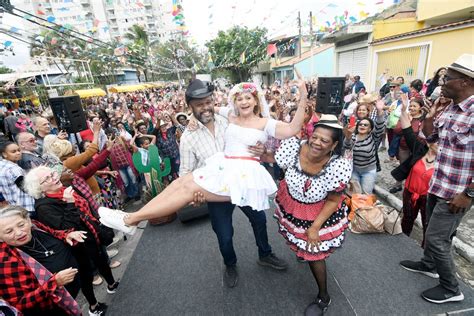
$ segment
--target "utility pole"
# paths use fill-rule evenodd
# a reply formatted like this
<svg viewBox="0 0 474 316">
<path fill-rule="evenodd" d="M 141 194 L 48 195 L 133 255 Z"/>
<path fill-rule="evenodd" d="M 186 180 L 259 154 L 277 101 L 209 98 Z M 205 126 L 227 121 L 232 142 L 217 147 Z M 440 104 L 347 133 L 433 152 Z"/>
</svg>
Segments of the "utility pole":
<svg viewBox="0 0 474 316">
<path fill-rule="evenodd" d="M 301 58 L 302 50 L 302 37 L 301 26 L 301 22 L 300 11 L 298 11 L 298 29 L 299 33 L 298 38 L 299 54 L 299 58 Z"/>
<path fill-rule="evenodd" d="M 310 11 L 309 16 L 310 35 L 310 49 L 311 53 L 310 62 L 310 76 L 314 75 L 313 74 L 313 68 L 314 64 L 313 57 L 313 32 L 312 15 L 312 11 Z"/>
</svg>

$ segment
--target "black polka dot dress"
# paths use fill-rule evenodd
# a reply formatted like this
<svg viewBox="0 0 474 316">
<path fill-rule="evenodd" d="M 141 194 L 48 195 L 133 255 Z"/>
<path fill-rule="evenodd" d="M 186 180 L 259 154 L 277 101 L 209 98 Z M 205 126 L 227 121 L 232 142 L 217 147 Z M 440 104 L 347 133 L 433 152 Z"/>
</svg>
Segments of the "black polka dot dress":
<svg viewBox="0 0 474 316">
<path fill-rule="evenodd" d="M 305 173 L 301 168 L 299 156 L 301 146 L 304 142 L 295 137 L 284 141 L 277 152 L 275 158 L 279 166 L 286 169 L 285 179 L 281 181 L 275 199 L 276 208 L 274 217 L 277 219 L 280 233 L 285 239 L 297 256 L 308 261 L 316 261 L 325 259 L 337 248 L 342 245 L 344 238 L 344 232 L 348 226 L 348 208 L 343 201 L 346 196 L 342 195 L 337 210 L 325 221 L 320 230 L 321 244 L 318 249 L 314 247 L 307 250 L 307 238 L 305 233 L 323 209 L 328 193 L 333 192 L 342 192 L 349 182 L 352 172 L 352 161 L 341 157 L 333 156 L 320 173 L 314 176 Z"/>
</svg>

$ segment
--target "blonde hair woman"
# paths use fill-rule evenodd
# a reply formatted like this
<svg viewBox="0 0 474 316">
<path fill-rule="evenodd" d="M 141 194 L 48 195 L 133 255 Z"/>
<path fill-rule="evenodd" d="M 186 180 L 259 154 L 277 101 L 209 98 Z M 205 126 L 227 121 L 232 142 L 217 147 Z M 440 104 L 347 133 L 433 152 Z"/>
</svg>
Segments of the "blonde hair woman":
<svg viewBox="0 0 474 316">
<path fill-rule="evenodd" d="M 237 206 L 249 206 L 256 210 L 263 210 L 269 208 L 268 196 L 276 192 L 276 186 L 271 176 L 260 163 L 260 159 L 251 155 L 247 148 L 254 145 L 258 142 L 264 143 L 270 135 L 278 139 L 289 138 L 299 132 L 303 123 L 306 103 L 306 87 L 303 79 L 297 81 L 301 97 L 295 117 L 291 123 L 286 123 L 269 118 L 269 110 L 262 94 L 254 83 L 241 83 L 237 85 L 230 91 L 229 98 L 230 108 L 217 108 L 219 114 L 227 118 L 229 122 L 224 138 L 225 144 L 224 152 L 218 153 L 206 160 L 206 166 L 197 169 L 192 173 L 178 179 L 169 185 L 165 190 L 137 212 L 128 214 L 123 212 L 101 208 L 99 210 L 101 221 L 104 225 L 121 230 L 127 233 L 133 233 L 136 227 L 130 227 L 144 220 L 169 215 L 175 212 L 193 201 L 195 194 L 201 192 L 206 200 L 212 202 L 225 202 L 230 201 Z M 214 113 L 207 109 L 199 109 L 201 120 L 211 119 Z"/>
</svg>

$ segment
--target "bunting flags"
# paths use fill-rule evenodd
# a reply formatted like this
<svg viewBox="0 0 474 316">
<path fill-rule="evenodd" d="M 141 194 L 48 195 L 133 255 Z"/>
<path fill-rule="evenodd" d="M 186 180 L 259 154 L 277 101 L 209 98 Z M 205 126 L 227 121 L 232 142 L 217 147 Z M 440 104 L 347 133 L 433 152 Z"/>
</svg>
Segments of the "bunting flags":
<svg viewBox="0 0 474 316">
<path fill-rule="evenodd" d="M 243 52 L 242 53 L 240 57 L 240 63 L 245 63 L 246 60 L 245 51 Z"/>
<path fill-rule="evenodd" d="M 267 49 L 267 55 L 269 56 L 273 55 L 277 53 L 277 45 L 275 44 L 268 44 Z"/>
<path fill-rule="evenodd" d="M 370 14 L 364 11 L 360 11 L 359 13 L 359 17 L 362 19 L 364 19 L 368 17 L 369 15 Z"/>
</svg>

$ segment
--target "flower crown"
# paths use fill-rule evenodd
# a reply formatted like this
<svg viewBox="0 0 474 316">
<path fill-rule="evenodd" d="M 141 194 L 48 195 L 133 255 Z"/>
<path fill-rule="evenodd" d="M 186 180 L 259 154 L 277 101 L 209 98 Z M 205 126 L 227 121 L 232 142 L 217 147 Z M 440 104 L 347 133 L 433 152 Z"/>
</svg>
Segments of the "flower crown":
<svg viewBox="0 0 474 316">
<path fill-rule="evenodd" d="M 254 96 L 258 96 L 258 92 L 257 87 L 255 84 L 251 83 L 240 83 L 233 87 L 233 88 L 231 92 L 232 97 L 235 98 L 236 95 L 242 93 L 250 93 L 254 95 Z"/>
</svg>

